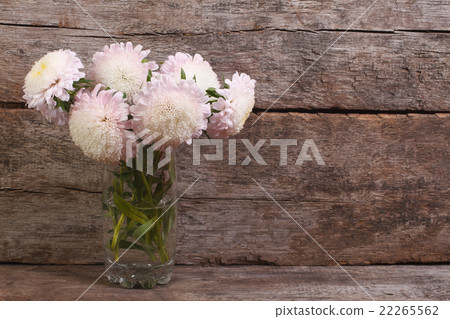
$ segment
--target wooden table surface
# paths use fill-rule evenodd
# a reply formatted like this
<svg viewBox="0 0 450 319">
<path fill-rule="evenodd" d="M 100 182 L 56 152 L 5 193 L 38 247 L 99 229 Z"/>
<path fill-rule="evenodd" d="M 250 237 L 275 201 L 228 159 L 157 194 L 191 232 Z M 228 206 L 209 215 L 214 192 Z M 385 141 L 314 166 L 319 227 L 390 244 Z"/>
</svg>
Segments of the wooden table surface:
<svg viewBox="0 0 450 319">
<path fill-rule="evenodd" d="M 172 280 L 166 285 L 149 290 L 139 289 L 125 289 L 109 283 L 103 276 L 80 300 L 371 300 L 369 296 L 348 277 L 340 268 L 331 266 L 259 266 L 224 266 L 218 267 L 176 266 Z M 2 264 L 0 268 L 0 300 L 76 300 L 94 281 L 103 272 L 104 267 L 100 265 L 80 266 Z M 374 300 L 448 300 L 450 296 L 450 265 L 407 266 L 391 265 L 389 266 L 359 266 L 345 267 L 349 274 L 364 287 Z"/>
</svg>

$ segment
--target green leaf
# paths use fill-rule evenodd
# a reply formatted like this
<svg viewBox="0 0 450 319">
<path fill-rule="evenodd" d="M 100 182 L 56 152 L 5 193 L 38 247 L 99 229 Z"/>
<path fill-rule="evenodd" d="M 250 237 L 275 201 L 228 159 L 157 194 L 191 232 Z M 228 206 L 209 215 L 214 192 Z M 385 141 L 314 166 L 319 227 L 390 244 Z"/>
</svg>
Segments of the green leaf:
<svg viewBox="0 0 450 319">
<path fill-rule="evenodd" d="M 132 237 L 136 239 L 140 238 L 147 232 L 154 227 L 156 223 L 157 217 L 155 216 L 147 222 L 138 227 L 133 233 Z"/>
<path fill-rule="evenodd" d="M 135 207 L 128 202 L 123 199 L 119 194 L 115 193 L 113 195 L 113 199 L 114 203 L 119 210 L 129 218 L 138 222 L 141 224 L 145 224 L 148 220 L 147 216 Z"/>
<path fill-rule="evenodd" d="M 133 174 L 130 170 L 127 170 L 120 173 L 114 172 L 113 171 L 114 176 L 115 176 L 119 179 L 123 181 L 127 182 L 132 180 Z"/>
<path fill-rule="evenodd" d="M 123 222 L 125 218 L 125 214 L 122 214 L 117 223 L 118 224 L 114 226 L 114 232 L 111 244 L 111 248 L 112 246 L 113 250 L 116 246 L 119 235 Z"/>
<path fill-rule="evenodd" d="M 218 93 L 217 92 L 215 88 L 211 87 L 206 90 L 206 94 L 211 97 L 220 98 L 226 99 L 223 96 Z"/>
<path fill-rule="evenodd" d="M 183 69 L 182 67 L 181 69 L 181 78 L 182 80 L 186 80 L 186 75 L 184 70 Z"/>
<path fill-rule="evenodd" d="M 193 80 L 196 82 L 197 82 L 196 77 L 194 74 Z"/>
<path fill-rule="evenodd" d="M 147 82 L 150 82 L 152 77 L 152 72 L 150 69 L 148 72 L 147 78 Z"/>
<path fill-rule="evenodd" d="M 63 101 L 55 96 L 54 99 L 56 103 L 56 107 L 55 108 L 61 107 L 62 110 L 69 113 L 71 105 L 70 99 L 69 101 Z"/>
<path fill-rule="evenodd" d="M 83 78 L 77 81 L 73 82 L 73 86 L 75 89 L 76 90 L 72 93 L 76 93 L 80 88 L 87 87 L 92 87 L 95 85 L 92 83 L 96 81 L 94 81 Z"/>
<path fill-rule="evenodd" d="M 81 84 L 89 84 L 96 81 L 92 80 L 89 80 L 85 78 L 82 78 L 77 81 L 74 81 L 73 84 L 75 86 L 77 86 Z"/>
</svg>

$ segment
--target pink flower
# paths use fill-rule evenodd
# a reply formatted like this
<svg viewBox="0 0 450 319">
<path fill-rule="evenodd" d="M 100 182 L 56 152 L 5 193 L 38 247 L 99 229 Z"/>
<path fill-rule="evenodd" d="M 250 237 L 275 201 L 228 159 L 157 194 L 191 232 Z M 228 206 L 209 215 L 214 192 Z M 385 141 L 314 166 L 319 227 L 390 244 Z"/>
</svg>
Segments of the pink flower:
<svg viewBox="0 0 450 319">
<path fill-rule="evenodd" d="M 86 75 L 78 70 L 84 67 L 79 58 L 77 58 L 75 53 L 69 50 L 58 50 L 47 54 L 33 65 L 31 70 L 27 75 L 25 79 L 25 83 L 23 88 L 25 93 L 23 97 L 27 102 L 28 107 L 37 109 L 45 116 L 48 121 L 58 125 L 63 125 L 67 123 L 68 116 L 67 112 L 63 111 L 60 107 L 56 108 L 56 104 L 54 97 L 61 99 L 63 101 L 69 101 L 70 97 L 68 91 L 74 90 L 73 83 Z"/>
<path fill-rule="evenodd" d="M 233 76 L 231 82 L 229 79 L 225 80 L 226 84 L 230 87 L 227 89 L 219 89 L 216 91 L 226 99 L 219 98 L 217 102 L 212 103 L 212 108 L 218 111 L 218 113 L 214 113 L 210 120 L 207 131 L 208 136 L 212 138 L 225 138 L 237 134 L 243 127 L 253 108 L 255 102 L 254 91 L 256 81 L 252 79 L 246 74 L 236 72 Z"/>
<path fill-rule="evenodd" d="M 180 80 L 179 85 L 171 76 L 161 74 L 153 78 L 151 82 L 147 82 L 134 98 L 135 105 L 130 108 L 133 119 L 133 129 L 136 134 L 148 130 L 148 135 L 154 134 L 160 139 L 166 140 L 167 145 L 176 146 L 181 143 L 186 142 L 190 145 L 192 139 L 200 136 L 207 127 L 207 119 L 210 115 L 210 108 L 207 103 L 208 99 L 204 92 L 197 86 L 193 80 Z"/>
<path fill-rule="evenodd" d="M 142 45 L 137 45 L 134 49 L 131 42 L 115 44 L 104 47 L 103 52 L 99 52 L 95 53 L 92 60 L 93 62 L 89 67 L 88 78 L 91 79 L 108 87 L 126 94 L 130 102 L 133 96 L 141 87 L 146 81 L 149 70 L 156 71 L 158 67 L 155 61 L 143 62 L 150 52 L 150 50 L 142 50 Z"/>
<path fill-rule="evenodd" d="M 123 150 L 126 139 L 130 138 L 131 132 L 127 131 L 131 126 L 128 120 L 129 106 L 125 101 L 122 93 L 112 90 L 100 91 L 102 85 L 98 84 L 91 93 L 84 90 L 76 95 L 76 100 L 71 109 L 69 123 L 70 134 L 75 144 L 80 147 L 85 154 L 89 157 L 100 162 L 107 163 L 113 163 L 119 161 L 123 156 Z"/>
<path fill-rule="evenodd" d="M 196 53 L 193 57 L 186 53 L 179 52 L 174 55 L 169 56 L 167 60 L 162 65 L 160 70 L 162 74 L 167 74 L 175 78 L 178 83 L 181 79 L 181 70 L 182 68 L 186 75 L 186 79 L 191 79 L 195 78 L 197 85 L 204 91 L 210 87 L 219 88 L 220 84 L 215 73 L 208 62 L 203 60 L 202 56 Z"/>
</svg>

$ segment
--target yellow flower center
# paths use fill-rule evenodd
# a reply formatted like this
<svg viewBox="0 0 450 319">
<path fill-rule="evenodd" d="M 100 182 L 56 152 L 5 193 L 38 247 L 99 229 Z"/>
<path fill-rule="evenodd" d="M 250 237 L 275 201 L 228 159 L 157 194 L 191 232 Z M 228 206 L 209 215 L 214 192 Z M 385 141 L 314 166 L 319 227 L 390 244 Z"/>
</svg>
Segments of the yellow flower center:
<svg viewBox="0 0 450 319">
<path fill-rule="evenodd" d="M 40 65 L 40 68 L 38 67 L 39 68 L 32 73 L 33 77 L 39 77 L 47 67 L 47 65 L 46 64 L 42 62 Z"/>
</svg>

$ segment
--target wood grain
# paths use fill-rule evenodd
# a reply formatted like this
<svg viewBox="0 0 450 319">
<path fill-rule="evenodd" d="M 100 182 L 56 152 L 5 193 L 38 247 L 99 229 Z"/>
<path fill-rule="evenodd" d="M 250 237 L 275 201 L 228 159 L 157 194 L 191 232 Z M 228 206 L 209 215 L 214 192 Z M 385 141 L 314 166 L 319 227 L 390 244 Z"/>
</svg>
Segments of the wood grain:
<svg viewBox="0 0 450 319">
<path fill-rule="evenodd" d="M 178 248 L 178 264 L 265 264 L 288 265 L 331 265 L 333 261 L 280 209 L 252 179 L 259 183 L 341 264 L 360 264 L 422 262 L 449 262 L 449 198 L 448 194 L 450 122 L 447 114 L 425 115 L 371 115 L 267 113 L 254 125 L 250 125 L 257 117 L 252 115 L 245 130 L 237 138 L 237 166 L 227 166 L 228 146 L 225 142 L 224 161 L 207 163 L 203 158 L 200 166 L 192 165 L 192 147 L 182 147 L 178 153 L 179 188 L 182 192 L 198 177 L 199 181 L 185 196 L 180 205 Z M 1 109 L 0 114 L 0 151 L 3 156 L 0 165 L 0 201 L 1 241 L 0 261 L 36 263 L 94 263 L 102 261 L 100 236 L 101 220 L 100 205 L 101 167 L 83 156 L 67 136 L 67 128 L 52 126 L 31 110 L 17 110 Z M 308 138 L 314 140 L 325 162 L 323 167 L 314 161 L 295 166 L 303 141 Z M 241 142 L 244 138 L 255 144 L 260 137 L 268 140 L 259 153 L 269 165 L 259 166 L 253 159 L 247 167 L 240 164 L 249 153 Z M 279 167 L 279 148 L 268 144 L 271 139 L 299 139 L 299 146 L 289 148 L 288 165 Z M 214 153 L 207 146 L 202 153 Z"/>
<path fill-rule="evenodd" d="M 167 285 L 148 290 L 137 289 L 125 290 L 109 283 L 104 277 L 84 295 L 82 300 L 296 300 L 371 300 L 339 267 L 283 267 L 261 266 L 210 267 L 176 266 L 172 280 Z M 103 271 L 103 266 L 44 266 L 22 265 L 0 265 L 0 300 L 76 300 Z M 357 266 L 345 268 L 369 293 L 376 300 L 448 300 L 450 295 L 449 266 L 436 266 Z"/>
<path fill-rule="evenodd" d="M 234 0 L 220 2 L 216 0 L 184 1 L 159 0 L 155 1 L 130 0 L 125 2 L 118 0 L 110 0 L 106 6 L 104 1 L 94 0 L 78 0 L 77 2 L 104 28 L 113 35 L 130 34 L 198 34 L 216 32 L 237 32 L 249 30 L 273 29 L 318 31 L 324 29 L 346 30 L 373 2 L 373 0 L 301 1 L 279 0 Z M 387 31 L 402 30 L 449 30 L 448 13 L 450 6 L 447 2 L 436 0 L 398 0 L 394 1 L 378 1 L 363 17 L 360 21 L 352 26 L 351 30 Z M 74 2 L 57 0 L 31 3 L 27 0 L 4 0 L 0 5 L 0 24 L 43 26 L 95 30 L 99 29 L 98 25 L 79 7 Z"/>
<path fill-rule="evenodd" d="M 317 32 L 266 30 L 249 32 L 213 33 L 194 35 L 120 35 L 116 41 L 132 41 L 152 49 L 152 59 L 163 61 L 170 54 L 179 51 L 202 54 L 213 66 L 219 75 L 229 77 L 236 70 L 247 73 L 257 80 L 257 109 L 267 109 L 296 79 L 300 80 L 271 108 L 276 109 L 346 110 L 431 111 L 450 111 L 449 47 L 450 33 L 436 33 L 397 32 L 392 34 L 380 33 L 350 32 L 345 34 L 313 67 L 309 68 L 338 37 L 339 33 L 327 31 Z M 23 79 L 35 61 L 50 51 L 62 48 L 72 49 L 78 53 L 85 65 L 89 65 L 92 54 L 113 41 L 101 31 L 0 25 L 0 68 L 7 76 L 0 77 L 0 102 L 23 103 L 22 94 Z"/>
</svg>

